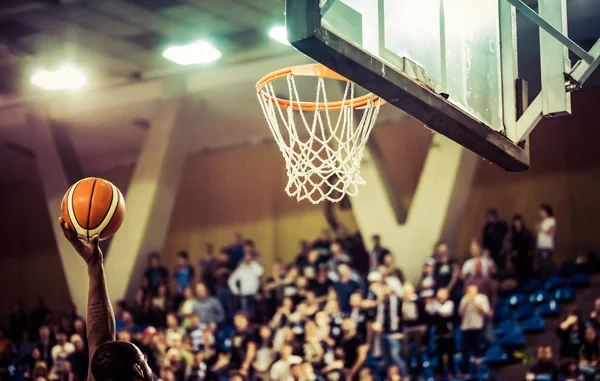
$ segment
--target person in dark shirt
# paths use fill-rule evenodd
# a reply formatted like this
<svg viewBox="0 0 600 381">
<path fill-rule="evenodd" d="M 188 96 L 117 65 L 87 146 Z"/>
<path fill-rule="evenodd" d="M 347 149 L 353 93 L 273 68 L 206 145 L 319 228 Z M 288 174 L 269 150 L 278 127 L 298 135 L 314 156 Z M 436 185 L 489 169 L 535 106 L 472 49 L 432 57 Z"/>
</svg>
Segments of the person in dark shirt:
<svg viewBox="0 0 600 381">
<path fill-rule="evenodd" d="M 349 313 L 351 309 L 350 302 L 350 296 L 356 291 L 360 290 L 360 284 L 351 278 L 352 273 L 350 267 L 345 263 L 341 263 L 337 265 L 339 277 L 339 281 L 334 282 L 333 286 L 336 292 L 341 311 L 344 313 Z"/>
<path fill-rule="evenodd" d="M 412 343 L 415 349 L 415 355 L 417 359 L 417 368 L 414 373 L 419 374 L 422 372 L 422 364 L 421 349 L 423 342 L 423 338 L 427 328 L 427 320 L 423 301 L 416 293 L 414 287 L 411 283 L 406 283 L 403 288 L 404 291 L 400 308 L 405 340 L 404 353 L 405 351 L 405 360 L 410 364 L 410 348 Z"/>
<path fill-rule="evenodd" d="M 355 323 L 356 327 L 357 335 L 361 340 L 363 344 L 367 344 L 367 339 L 368 327 L 370 324 L 374 315 L 373 309 L 370 310 L 363 307 L 363 298 L 362 293 L 359 291 L 353 293 L 350 298 L 350 302 L 351 310 L 347 316 L 352 319 Z"/>
<path fill-rule="evenodd" d="M 349 318 L 344 318 L 342 325 L 343 337 L 340 344 L 340 347 L 343 352 L 343 361 L 344 367 L 347 377 L 346 379 L 354 379 L 367 358 L 368 345 L 363 344 L 362 340 L 357 334 L 356 329 L 356 325 L 353 319 Z"/>
<path fill-rule="evenodd" d="M 188 252 L 182 251 L 178 253 L 178 257 L 177 259 L 178 263 L 173 275 L 175 280 L 176 287 L 174 304 L 176 309 L 183 300 L 183 290 L 187 287 L 191 287 L 194 276 L 195 275 L 193 266 L 190 263 Z"/>
<path fill-rule="evenodd" d="M 52 339 L 50 330 L 48 326 L 41 326 L 39 329 L 39 338 L 37 346 L 41 356 L 41 360 L 45 361 L 49 368 L 51 368 L 53 364 L 53 360 L 51 352 L 52 349 L 56 343 Z"/>
<path fill-rule="evenodd" d="M 319 268 L 317 275 L 315 279 L 309 281 L 309 289 L 313 290 L 318 298 L 323 302 L 323 298 L 326 298 L 330 290 L 333 286 L 333 282 L 329 277 L 329 270 L 325 265 Z"/>
<path fill-rule="evenodd" d="M 583 321 L 579 315 L 578 307 L 572 306 L 568 312 L 567 317 L 556 329 L 556 333 L 561 342 L 560 347 L 560 357 L 564 359 L 566 358 L 577 359 L 579 358 L 579 352 L 584 340 L 585 326 Z"/>
<path fill-rule="evenodd" d="M 160 264 L 160 254 L 156 252 L 150 254 L 148 267 L 145 273 L 145 285 L 148 291 L 151 296 L 156 296 L 158 292 L 159 286 L 162 284 L 166 284 L 168 277 L 168 272 L 166 268 Z"/>
<path fill-rule="evenodd" d="M 385 269 L 385 277 L 394 277 L 398 279 L 401 283 L 405 283 L 406 280 L 403 272 L 400 268 L 396 266 L 395 261 L 394 255 L 390 251 L 382 256 L 382 265 Z"/>
<path fill-rule="evenodd" d="M 77 333 L 71 340 L 75 347 L 75 351 L 67 356 L 67 361 L 70 363 L 72 371 L 73 371 L 80 381 L 86 381 L 88 372 L 88 359 L 89 355 L 82 338 Z"/>
<path fill-rule="evenodd" d="M 516 277 L 519 282 L 523 283 L 527 281 L 533 272 L 533 250 L 535 246 L 535 240 L 533 235 L 525 226 L 522 216 L 517 214 L 512 219 L 511 226 L 506 235 L 504 242 L 503 249 L 509 257 L 514 268 Z"/>
<path fill-rule="evenodd" d="M 434 252 L 434 258 L 436 261 L 434 268 L 434 273 L 435 283 L 437 288 L 445 288 L 449 290 L 450 295 L 454 295 L 455 288 L 459 281 L 460 273 L 460 269 L 455 260 L 451 257 L 448 245 L 446 242 L 442 241 L 436 245 Z"/>
<path fill-rule="evenodd" d="M 554 362 L 552 348 L 551 346 L 539 346 L 537 350 L 537 361 L 529 370 L 526 375 L 526 381 L 533 381 L 537 375 L 543 375 L 550 376 L 552 381 L 558 381 L 559 370 L 557 366 Z"/>
<path fill-rule="evenodd" d="M 502 268 L 503 270 L 505 261 L 500 256 L 504 240 L 508 229 L 506 222 L 500 219 L 496 210 L 497 209 L 489 209 L 486 214 L 487 221 L 483 229 L 482 240 L 482 244 L 483 248 L 489 250 L 491 257 L 501 270 Z"/>
<path fill-rule="evenodd" d="M 588 322 L 595 328 L 597 332 L 600 332 L 600 298 L 596 298 L 595 301 L 594 305 L 594 309 L 590 314 Z"/>
<path fill-rule="evenodd" d="M 249 326 L 249 322 L 247 317 L 243 314 L 239 313 L 235 315 L 234 320 L 235 331 L 231 341 L 231 352 L 228 365 L 230 371 L 237 371 L 247 377 L 248 377 L 256 351 L 256 338 L 254 333 Z"/>
<path fill-rule="evenodd" d="M 454 355 L 455 351 L 454 332 L 454 328 L 455 306 L 452 300 L 449 300 L 449 294 L 448 289 L 444 288 L 437 289 L 436 299 L 426 305 L 426 311 L 429 316 L 429 320 L 435 328 L 435 336 L 437 360 L 436 374 L 440 377 L 443 375 L 444 365 L 444 356 L 447 360 L 448 378 L 452 378 L 452 373 L 454 369 Z"/>
<path fill-rule="evenodd" d="M 595 367 L 600 357 L 600 343 L 595 328 L 592 326 L 587 326 L 585 329 L 584 339 L 583 343 L 581 347 L 579 361 L 580 365 L 590 367 Z"/>
<path fill-rule="evenodd" d="M 206 361 L 205 352 L 204 346 L 200 346 L 194 353 L 193 360 L 192 364 L 188 365 L 185 370 L 184 377 L 183 381 L 216 381 L 219 379 L 216 374 L 212 371 Z"/>
<path fill-rule="evenodd" d="M 312 246 L 313 248 L 318 250 L 324 254 L 329 252 L 330 245 L 333 240 L 333 236 L 331 230 L 327 228 L 324 228 L 321 232 L 321 236 L 315 240 Z"/>
<path fill-rule="evenodd" d="M 22 336 L 22 332 L 28 330 L 28 317 L 26 312 L 24 311 L 23 302 L 19 301 L 14 307 L 13 312 L 9 318 L 9 322 L 8 335 L 10 339 L 14 342 L 19 342 Z"/>
</svg>

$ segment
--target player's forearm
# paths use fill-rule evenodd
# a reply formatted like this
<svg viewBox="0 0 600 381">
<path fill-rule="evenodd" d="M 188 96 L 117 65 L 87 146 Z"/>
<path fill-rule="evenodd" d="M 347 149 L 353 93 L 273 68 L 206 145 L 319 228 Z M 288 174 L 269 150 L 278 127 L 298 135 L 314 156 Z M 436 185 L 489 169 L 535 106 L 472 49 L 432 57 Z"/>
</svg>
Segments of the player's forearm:
<svg viewBox="0 0 600 381">
<path fill-rule="evenodd" d="M 90 263 L 88 266 L 89 284 L 87 314 L 87 334 L 90 352 L 90 356 L 92 356 L 97 347 L 108 341 L 115 341 L 115 320 L 113 310 L 107 290 L 103 263 Z"/>
</svg>

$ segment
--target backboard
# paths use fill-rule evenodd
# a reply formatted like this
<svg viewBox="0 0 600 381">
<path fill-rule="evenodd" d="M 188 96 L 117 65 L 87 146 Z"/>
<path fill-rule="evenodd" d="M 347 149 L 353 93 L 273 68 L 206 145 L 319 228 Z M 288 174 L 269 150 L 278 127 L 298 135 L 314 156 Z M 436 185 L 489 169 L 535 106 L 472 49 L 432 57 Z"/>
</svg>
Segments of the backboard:
<svg viewBox="0 0 600 381">
<path fill-rule="evenodd" d="M 290 43 L 300 51 L 377 95 L 421 121 L 429 128 L 446 136 L 508 171 L 522 171 L 529 169 L 529 153 L 526 146 L 508 138 L 504 118 L 506 103 L 503 76 L 499 0 L 286 0 L 286 27 Z M 515 119 L 517 106 L 516 83 L 516 38 L 512 72 L 503 74 L 509 76 L 512 98 L 509 104 Z M 516 33 L 513 24 L 509 33 Z"/>
</svg>

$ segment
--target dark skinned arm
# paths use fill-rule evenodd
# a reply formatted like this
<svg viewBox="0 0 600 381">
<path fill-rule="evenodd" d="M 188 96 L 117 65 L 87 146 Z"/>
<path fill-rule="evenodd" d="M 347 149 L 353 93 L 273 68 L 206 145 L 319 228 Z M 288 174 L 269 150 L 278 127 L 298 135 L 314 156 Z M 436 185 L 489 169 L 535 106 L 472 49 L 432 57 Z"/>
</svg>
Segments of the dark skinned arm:
<svg viewBox="0 0 600 381">
<path fill-rule="evenodd" d="M 98 245 L 99 241 L 99 235 L 93 236 L 89 243 L 81 240 L 76 233 L 69 229 L 67 224 L 61 219 L 59 220 L 65 236 L 71 243 L 78 253 L 86 263 L 88 267 L 89 284 L 87 312 L 87 334 L 89 349 L 89 356 L 90 360 L 98 347 L 107 342 L 115 341 L 115 320 L 112 307 L 107 290 L 103 262 L 103 255 Z"/>
</svg>

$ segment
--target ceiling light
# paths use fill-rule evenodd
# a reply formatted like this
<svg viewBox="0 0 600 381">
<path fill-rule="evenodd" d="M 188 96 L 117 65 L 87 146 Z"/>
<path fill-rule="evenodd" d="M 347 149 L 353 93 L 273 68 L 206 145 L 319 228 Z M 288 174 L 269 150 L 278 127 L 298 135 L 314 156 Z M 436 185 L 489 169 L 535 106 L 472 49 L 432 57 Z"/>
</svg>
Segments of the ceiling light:
<svg viewBox="0 0 600 381">
<path fill-rule="evenodd" d="M 177 46 L 171 46 L 163 51 L 162 56 L 180 65 L 188 65 L 206 63 L 217 60 L 221 57 L 221 52 L 205 41 L 198 41 L 190 44 Z"/>
<path fill-rule="evenodd" d="M 271 28 L 269 32 L 269 36 L 275 40 L 281 43 L 286 45 L 290 45 L 290 44 L 287 38 L 287 32 L 286 27 L 282 26 L 276 26 Z"/>
<path fill-rule="evenodd" d="M 33 74 L 31 78 L 31 83 L 41 88 L 48 90 L 71 90 L 78 89 L 84 86 L 88 82 L 85 76 L 77 67 L 66 65 L 54 70 L 38 69 Z"/>
</svg>

